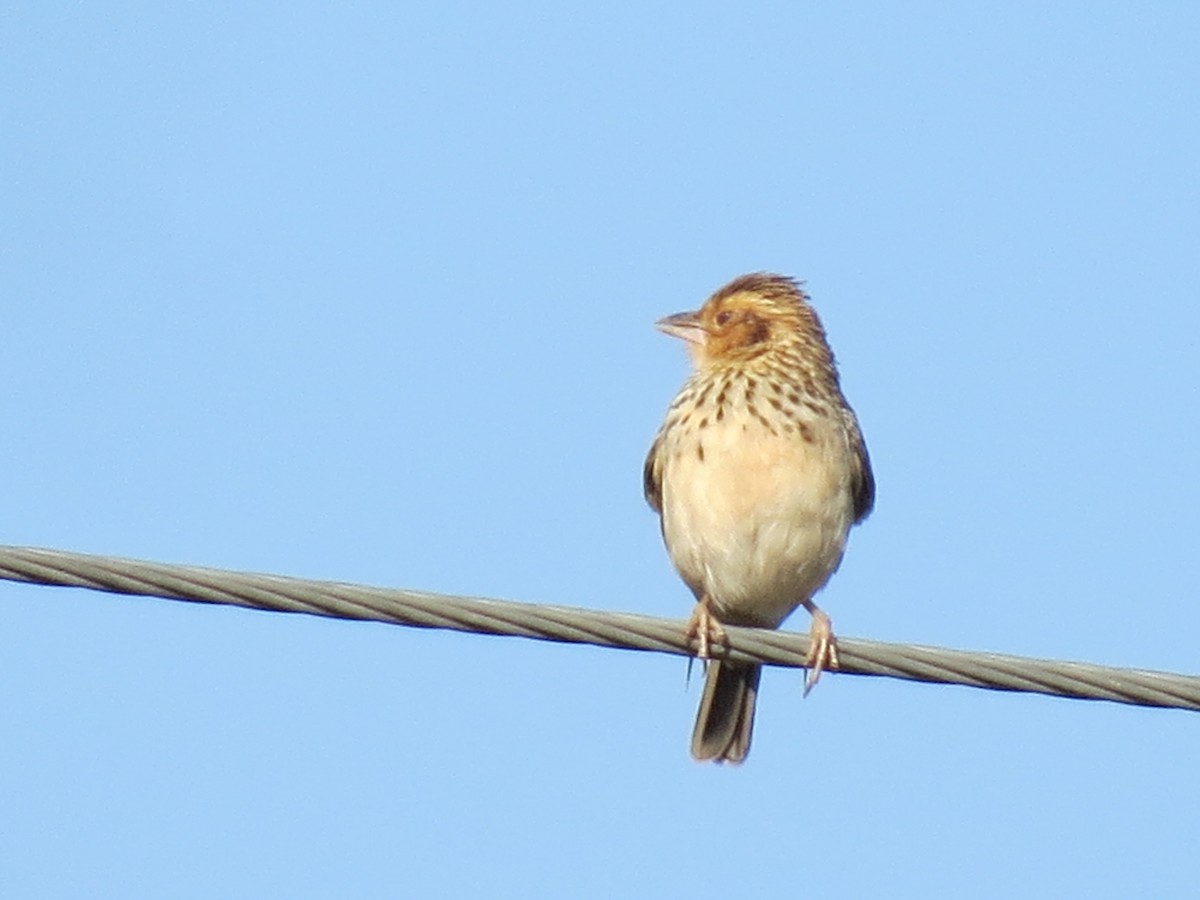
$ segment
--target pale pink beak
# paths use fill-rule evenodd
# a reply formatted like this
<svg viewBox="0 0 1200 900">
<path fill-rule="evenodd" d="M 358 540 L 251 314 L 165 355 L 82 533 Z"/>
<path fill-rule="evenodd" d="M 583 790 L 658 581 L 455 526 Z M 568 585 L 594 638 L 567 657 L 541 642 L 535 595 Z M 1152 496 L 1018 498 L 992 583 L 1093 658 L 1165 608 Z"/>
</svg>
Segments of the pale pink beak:
<svg viewBox="0 0 1200 900">
<path fill-rule="evenodd" d="M 700 321 L 698 312 L 693 311 L 674 314 L 661 319 L 656 322 L 656 327 L 664 333 L 693 344 L 704 345 L 707 333 Z"/>
</svg>

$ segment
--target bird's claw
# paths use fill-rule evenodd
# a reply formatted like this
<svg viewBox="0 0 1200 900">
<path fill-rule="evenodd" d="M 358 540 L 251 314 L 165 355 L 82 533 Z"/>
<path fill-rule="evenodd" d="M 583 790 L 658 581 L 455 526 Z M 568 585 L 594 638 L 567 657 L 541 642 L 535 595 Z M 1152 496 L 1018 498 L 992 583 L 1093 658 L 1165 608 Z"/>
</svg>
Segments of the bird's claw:
<svg viewBox="0 0 1200 900">
<path fill-rule="evenodd" d="M 689 620 L 686 632 L 689 642 L 696 645 L 696 656 L 704 661 L 714 658 L 714 647 L 719 648 L 722 653 L 728 650 L 728 638 L 724 629 L 710 610 L 706 601 L 702 599 L 695 607 Z"/>
<path fill-rule="evenodd" d="M 833 633 L 831 620 L 827 614 L 814 606 L 810 610 L 812 617 L 810 629 L 810 649 L 806 661 L 807 672 L 803 694 L 806 697 L 818 682 L 823 671 L 827 669 L 836 670 L 839 666 L 836 639 Z"/>
</svg>

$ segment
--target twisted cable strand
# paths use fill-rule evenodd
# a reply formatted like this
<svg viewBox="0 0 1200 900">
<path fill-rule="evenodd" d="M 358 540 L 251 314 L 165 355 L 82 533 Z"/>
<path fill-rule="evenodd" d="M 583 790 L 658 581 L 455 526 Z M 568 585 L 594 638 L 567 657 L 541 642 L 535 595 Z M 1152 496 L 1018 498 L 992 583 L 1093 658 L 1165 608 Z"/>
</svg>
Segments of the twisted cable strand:
<svg viewBox="0 0 1200 900">
<path fill-rule="evenodd" d="M 0 546 L 0 579 L 46 585 L 78 587 L 109 592 L 386 623 L 684 655 L 695 653 L 687 638 L 685 622 L 631 614 L 466 597 L 165 564 L 42 549 Z M 1150 706 L 1200 710 L 1200 677 L 931 647 L 838 638 L 838 672 Z M 810 640 L 804 634 L 727 626 L 730 659 L 789 667 L 804 667 Z"/>
</svg>

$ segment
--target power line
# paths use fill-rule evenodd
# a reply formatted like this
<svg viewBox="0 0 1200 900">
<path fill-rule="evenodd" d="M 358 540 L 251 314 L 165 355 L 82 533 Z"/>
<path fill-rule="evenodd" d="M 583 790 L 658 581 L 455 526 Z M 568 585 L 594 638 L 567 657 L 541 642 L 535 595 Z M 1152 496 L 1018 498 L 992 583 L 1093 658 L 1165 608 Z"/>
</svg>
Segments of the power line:
<svg viewBox="0 0 1200 900">
<path fill-rule="evenodd" d="M 691 655 L 684 621 L 629 614 L 393 589 L 139 561 L 46 549 L 0 546 L 0 579 L 46 585 L 77 587 L 109 592 L 386 623 L 684 655 Z M 839 673 L 876 676 L 1150 706 L 1200 710 L 1200 677 L 932 647 L 838 638 Z M 808 652 L 807 634 L 726 626 L 730 659 L 802 668 Z"/>
</svg>

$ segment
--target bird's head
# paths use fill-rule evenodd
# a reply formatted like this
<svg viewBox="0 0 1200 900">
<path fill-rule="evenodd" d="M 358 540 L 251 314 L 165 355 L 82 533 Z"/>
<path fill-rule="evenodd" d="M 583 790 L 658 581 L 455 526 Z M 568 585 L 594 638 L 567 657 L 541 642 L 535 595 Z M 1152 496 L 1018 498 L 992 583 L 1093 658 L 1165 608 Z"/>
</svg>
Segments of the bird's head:
<svg viewBox="0 0 1200 900">
<path fill-rule="evenodd" d="M 703 369 L 729 364 L 744 363 L 772 350 L 791 345 L 807 332 L 819 337 L 819 344 L 824 345 L 824 332 L 796 281 L 783 276 L 757 273 L 738 278 L 716 292 L 697 311 L 674 314 L 659 320 L 655 325 L 665 333 L 685 340 L 698 368 Z"/>
</svg>

